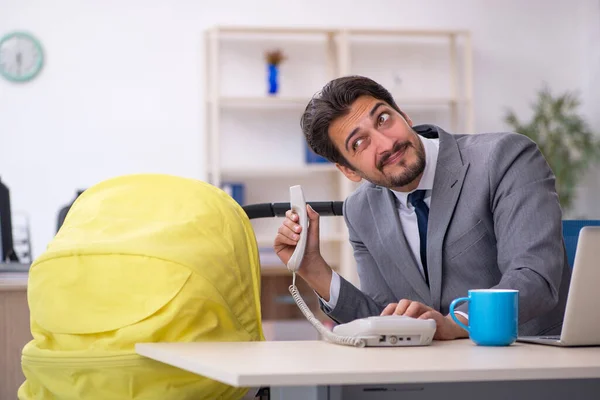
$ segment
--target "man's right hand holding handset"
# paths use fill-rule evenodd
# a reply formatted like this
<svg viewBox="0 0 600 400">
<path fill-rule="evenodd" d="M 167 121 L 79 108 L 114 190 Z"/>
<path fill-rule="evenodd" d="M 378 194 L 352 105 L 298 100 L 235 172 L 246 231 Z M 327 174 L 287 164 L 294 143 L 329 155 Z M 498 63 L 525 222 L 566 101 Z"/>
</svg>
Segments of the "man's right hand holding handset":
<svg viewBox="0 0 600 400">
<path fill-rule="evenodd" d="M 306 233 L 303 233 L 303 228 L 298 224 L 299 218 L 297 214 L 290 210 L 286 211 L 286 216 L 282 224 L 279 228 L 274 243 L 274 250 L 282 262 L 286 265 L 291 257 L 299 240 L 301 234 L 308 234 L 305 252 L 301 265 L 297 273 L 315 291 L 326 301 L 329 301 L 330 293 L 330 287 L 332 276 L 332 269 L 326 262 L 320 253 L 319 234 L 319 214 L 307 204 L 307 213 L 309 226 Z"/>
</svg>

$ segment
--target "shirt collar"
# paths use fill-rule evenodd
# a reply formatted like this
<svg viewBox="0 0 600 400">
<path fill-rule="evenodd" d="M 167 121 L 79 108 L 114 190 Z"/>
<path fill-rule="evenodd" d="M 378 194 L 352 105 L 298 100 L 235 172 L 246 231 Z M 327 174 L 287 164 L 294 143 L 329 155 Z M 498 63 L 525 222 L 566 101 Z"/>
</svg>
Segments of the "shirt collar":
<svg viewBox="0 0 600 400">
<path fill-rule="evenodd" d="M 425 166 L 424 171 L 418 186 L 415 190 L 429 190 L 425 197 L 429 196 L 433 186 L 437 161 L 439 150 L 439 139 L 434 139 L 426 138 L 420 135 L 417 135 L 424 147 L 425 157 Z M 403 207 L 407 207 L 407 197 L 412 192 L 401 192 L 392 190 L 392 191 L 398 199 Z"/>
</svg>

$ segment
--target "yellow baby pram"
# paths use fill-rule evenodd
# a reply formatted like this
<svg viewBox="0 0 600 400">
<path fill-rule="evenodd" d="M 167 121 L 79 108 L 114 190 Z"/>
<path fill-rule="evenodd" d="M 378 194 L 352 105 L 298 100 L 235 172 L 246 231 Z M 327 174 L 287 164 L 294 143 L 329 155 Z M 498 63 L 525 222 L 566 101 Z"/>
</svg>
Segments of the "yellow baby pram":
<svg viewBox="0 0 600 400">
<path fill-rule="evenodd" d="M 73 204 L 60 230 L 44 252 L 30 267 L 28 294 L 33 340 L 23 348 L 22 365 L 26 380 L 17 393 L 20 399 L 100 399 L 104 400 L 121 399 L 239 399 L 247 392 L 137 355 L 133 349 L 137 342 L 257 341 L 264 340 L 261 324 L 260 293 L 260 265 L 254 233 L 247 214 L 231 197 L 215 187 L 201 181 L 164 175 L 146 174 L 114 178 L 87 189 Z"/>
</svg>

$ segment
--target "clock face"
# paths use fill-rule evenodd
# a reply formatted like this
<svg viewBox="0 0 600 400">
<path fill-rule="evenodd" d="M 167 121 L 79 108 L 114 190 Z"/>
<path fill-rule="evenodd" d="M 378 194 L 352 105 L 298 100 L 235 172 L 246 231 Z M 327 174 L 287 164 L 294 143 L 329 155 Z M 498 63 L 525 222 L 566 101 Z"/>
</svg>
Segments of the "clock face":
<svg viewBox="0 0 600 400">
<path fill-rule="evenodd" d="M 43 64 L 43 51 L 39 42 L 32 36 L 26 33 L 20 32 L 13 32 L 0 39 L 0 75 L 13 82 L 24 82 L 33 79 L 40 71 Z"/>
</svg>

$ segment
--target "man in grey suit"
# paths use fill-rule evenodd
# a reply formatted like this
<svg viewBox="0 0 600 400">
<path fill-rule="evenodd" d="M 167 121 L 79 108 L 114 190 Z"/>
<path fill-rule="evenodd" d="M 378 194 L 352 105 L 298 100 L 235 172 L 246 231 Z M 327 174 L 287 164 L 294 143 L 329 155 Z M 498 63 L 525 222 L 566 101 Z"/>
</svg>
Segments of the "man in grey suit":
<svg viewBox="0 0 600 400">
<path fill-rule="evenodd" d="M 314 152 L 333 162 L 348 179 L 356 182 L 365 181 L 344 203 L 344 216 L 353 248 L 360 280 L 360 290 L 333 271 L 324 260 L 319 251 L 318 214 L 308 206 L 309 221 L 307 249 L 299 274 L 319 295 L 322 309 L 334 320 L 341 323 L 368 316 L 397 314 L 436 320 L 437 325 L 436 339 L 456 339 L 469 335 L 448 316 L 450 302 L 475 288 L 507 288 L 519 290 L 519 335 L 560 334 L 570 277 L 562 235 L 561 210 L 556 192 L 554 175 L 536 145 L 526 136 L 514 133 L 451 134 L 434 125 L 413 126 L 412 121 L 395 103 L 389 91 L 366 77 L 352 76 L 332 80 L 308 105 L 302 119 L 302 127 L 308 143 Z M 275 240 L 274 248 L 281 260 L 287 264 L 301 232 L 296 215 L 289 210 Z M 466 302 L 457 309 L 457 317 L 468 325 L 468 306 Z"/>
</svg>

